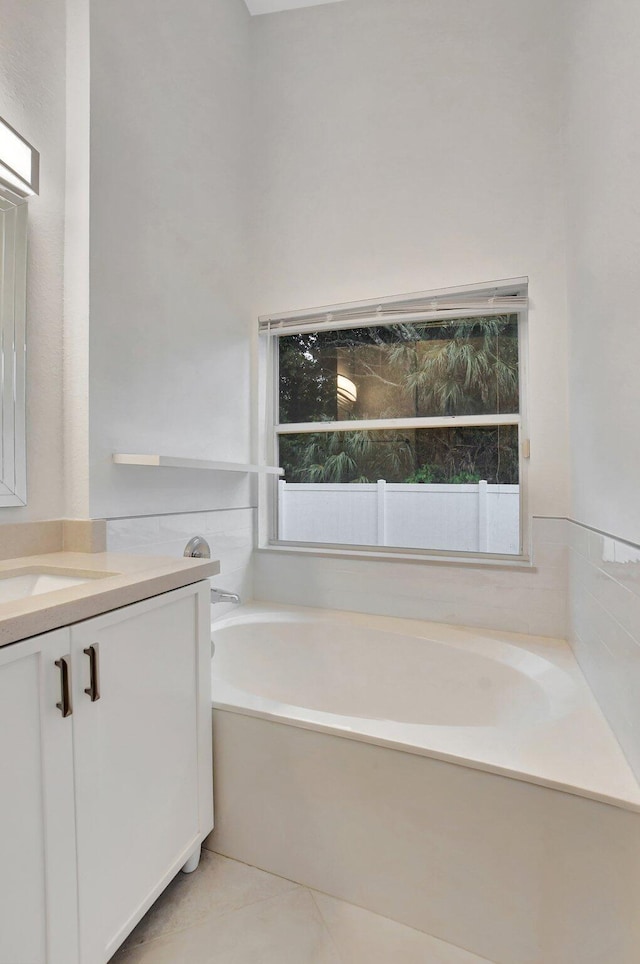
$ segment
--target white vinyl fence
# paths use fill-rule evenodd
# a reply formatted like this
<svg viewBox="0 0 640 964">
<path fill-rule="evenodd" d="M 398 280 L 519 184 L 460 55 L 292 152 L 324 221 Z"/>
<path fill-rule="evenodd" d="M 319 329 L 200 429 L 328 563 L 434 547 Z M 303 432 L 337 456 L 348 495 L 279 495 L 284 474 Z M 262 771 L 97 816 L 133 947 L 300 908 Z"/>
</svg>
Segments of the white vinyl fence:
<svg viewBox="0 0 640 964">
<path fill-rule="evenodd" d="M 279 540 L 288 541 L 380 546 L 517 554 L 520 549 L 519 504 L 519 486 L 490 484 L 484 481 L 474 484 L 397 484 L 381 481 L 371 484 L 308 484 L 288 483 L 282 480 L 278 482 L 279 524 Z"/>
</svg>

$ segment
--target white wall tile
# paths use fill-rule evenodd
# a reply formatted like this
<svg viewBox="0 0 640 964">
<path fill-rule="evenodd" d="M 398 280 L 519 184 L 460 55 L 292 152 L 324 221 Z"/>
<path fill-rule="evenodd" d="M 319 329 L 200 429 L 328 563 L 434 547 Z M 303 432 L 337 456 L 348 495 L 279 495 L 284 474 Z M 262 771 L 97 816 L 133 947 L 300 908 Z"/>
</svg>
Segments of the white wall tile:
<svg viewBox="0 0 640 964">
<path fill-rule="evenodd" d="M 568 523 L 566 519 L 561 518 L 535 517 L 533 520 L 532 531 L 534 555 L 539 551 L 540 545 L 547 544 L 555 544 L 566 545 L 568 529 Z"/>
<path fill-rule="evenodd" d="M 252 560 L 254 540 L 255 510 L 251 508 L 243 508 L 197 513 L 190 513 L 111 520 L 107 520 L 107 547 L 109 551 L 138 554 L 178 557 L 182 556 L 187 542 L 194 535 L 204 536 L 211 546 L 212 557 L 220 561 L 220 575 L 212 580 L 220 588 L 239 593 L 243 601 L 249 601 L 253 595 Z M 216 604 L 214 612 L 217 617 L 232 608 L 232 604 Z"/>
<path fill-rule="evenodd" d="M 566 540 L 561 543 L 549 542 L 542 542 L 539 538 L 534 553 L 534 563 L 538 569 L 559 568 L 566 568 L 568 559 L 568 546 Z"/>
<path fill-rule="evenodd" d="M 589 530 L 583 526 L 573 523 L 567 523 L 567 543 L 570 549 L 574 550 L 579 554 L 588 558 L 589 552 Z"/>
<path fill-rule="evenodd" d="M 160 541 L 159 517 L 145 517 L 143 518 L 129 518 L 109 520 L 107 524 L 107 546 L 109 551 L 120 552 L 125 552 L 137 546 Z"/>
<path fill-rule="evenodd" d="M 626 543 L 571 522 L 569 530 L 570 641 L 577 659 L 603 711 L 636 773 L 640 776 L 640 606 L 640 550 Z"/>
<path fill-rule="evenodd" d="M 253 580 L 251 567 L 244 567 L 234 570 L 221 572 L 220 576 L 214 578 L 210 581 L 218 587 L 228 591 L 237 593 L 243 603 L 249 601 L 253 598 Z M 212 606 L 212 618 L 218 618 L 227 614 L 233 610 L 235 604 L 220 602 Z"/>
<path fill-rule="evenodd" d="M 536 566 L 532 569 L 487 568 L 364 559 L 351 559 L 270 552 L 257 552 L 254 564 L 254 590 L 257 598 L 279 602 L 411 617 L 490 628 L 564 637 L 567 633 L 567 527 L 564 519 L 534 519 L 533 532 Z"/>
</svg>

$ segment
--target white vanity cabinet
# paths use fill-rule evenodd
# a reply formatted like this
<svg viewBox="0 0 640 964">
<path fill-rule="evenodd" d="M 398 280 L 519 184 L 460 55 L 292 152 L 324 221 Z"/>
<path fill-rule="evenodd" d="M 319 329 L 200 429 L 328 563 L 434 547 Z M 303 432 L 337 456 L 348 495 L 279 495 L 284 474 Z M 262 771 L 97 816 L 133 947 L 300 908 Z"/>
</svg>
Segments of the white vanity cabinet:
<svg viewBox="0 0 640 964">
<path fill-rule="evenodd" d="M 72 718 L 63 718 L 55 702 L 60 701 L 61 670 L 69 666 L 70 640 L 69 630 L 58 630 L 0 649 L 0 879 L 3 885 L 0 906 L 0 964 L 76 964 L 78 957 Z"/>
<path fill-rule="evenodd" d="M 0 750 L 3 766 L 0 806 L 0 857 L 3 880 L 14 877 L 17 885 L 2 888 L 10 894 L 9 906 L 0 905 L 0 964 L 106 964 L 139 919 L 212 828 L 209 585 L 207 581 L 175 590 L 45 635 L 0 649 Z M 63 717 L 62 667 L 54 664 L 65 656 L 69 671 L 71 714 Z"/>
<path fill-rule="evenodd" d="M 74 668 L 74 742 L 80 931 L 80 957 L 82 964 L 98 964 L 107 961 L 161 890 L 184 863 L 212 826 L 210 655 L 210 605 L 208 582 L 202 590 L 179 590 L 76 625 L 70 630 Z"/>
</svg>

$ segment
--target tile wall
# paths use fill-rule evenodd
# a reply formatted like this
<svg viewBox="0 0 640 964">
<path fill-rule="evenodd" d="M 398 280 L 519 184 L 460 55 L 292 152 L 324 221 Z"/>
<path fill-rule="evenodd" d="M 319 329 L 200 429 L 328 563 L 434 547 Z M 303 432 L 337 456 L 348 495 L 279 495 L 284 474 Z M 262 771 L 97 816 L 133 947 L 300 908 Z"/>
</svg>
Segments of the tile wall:
<svg viewBox="0 0 640 964">
<path fill-rule="evenodd" d="M 577 659 L 600 705 L 636 774 L 640 777 L 640 548 L 613 537 L 596 532 L 576 523 L 567 523 L 569 550 L 570 641 Z"/>
<path fill-rule="evenodd" d="M 209 541 L 213 556 L 220 559 L 222 569 L 217 581 L 221 587 L 239 593 L 244 601 L 253 598 L 278 602 L 402 616 L 564 638 L 567 634 L 567 521 L 552 519 L 534 519 L 535 570 L 484 568 L 390 562 L 257 551 L 252 564 L 255 509 L 243 508 L 202 512 L 107 520 L 107 547 L 109 551 L 181 556 L 188 538 L 199 533 Z M 223 613 L 222 604 L 216 613 Z"/>
<path fill-rule="evenodd" d="M 253 593 L 251 560 L 254 538 L 254 508 L 240 508 L 212 511 L 107 520 L 107 551 L 182 557 L 187 541 L 194 535 L 204 536 L 211 546 L 212 557 L 220 560 L 221 572 L 213 581 L 221 588 L 239 593 L 243 601 L 251 600 Z M 221 615 L 226 611 L 233 608 L 233 604 L 218 603 L 215 610 L 216 615 Z"/>
<path fill-rule="evenodd" d="M 566 521 L 557 519 L 534 519 L 533 542 L 535 549 L 535 569 L 465 567 L 450 565 L 422 564 L 303 555 L 265 550 L 256 552 L 254 564 L 254 598 L 279 602 L 425 619 L 501 630 L 559 637 L 567 637 L 567 566 Z"/>
<path fill-rule="evenodd" d="M 204 536 L 211 545 L 213 557 L 220 559 L 221 572 L 215 581 L 222 588 L 238 592 L 244 601 L 252 598 L 292 604 L 325 607 L 464 624 L 484 628 L 569 638 L 577 659 L 603 711 L 636 773 L 640 773 L 640 548 L 562 519 L 536 518 L 533 524 L 534 570 L 469 568 L 302 555 L 253 550 L 255 508 L 236 509 L 108 520 L 107 525 L 108 551 L 181 556 L 187 540 L 197 533 Z M 219 603 L 215 613 L 221 615 L 233 606 Z"/>
</svg>

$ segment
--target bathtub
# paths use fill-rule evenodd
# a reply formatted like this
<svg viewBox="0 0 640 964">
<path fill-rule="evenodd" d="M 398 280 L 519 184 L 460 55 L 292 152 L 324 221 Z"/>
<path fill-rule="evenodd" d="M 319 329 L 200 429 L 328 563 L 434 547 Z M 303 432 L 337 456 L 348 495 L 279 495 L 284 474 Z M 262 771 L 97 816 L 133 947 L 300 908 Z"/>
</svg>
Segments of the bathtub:
<svg viewBox="0 0 640 964">
<path fill-rule="evenodd" d="M 640 788 L 565 642 L 411 620 L 254 603 L 212 623 L 212 673 L 216 828 L 208 843 L 212 849 L 400 921 L 500 964 L 636 964 L 640 958 Z"/>
</svg>

